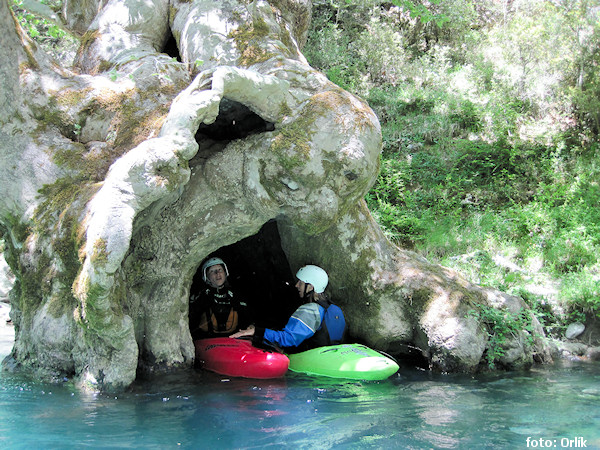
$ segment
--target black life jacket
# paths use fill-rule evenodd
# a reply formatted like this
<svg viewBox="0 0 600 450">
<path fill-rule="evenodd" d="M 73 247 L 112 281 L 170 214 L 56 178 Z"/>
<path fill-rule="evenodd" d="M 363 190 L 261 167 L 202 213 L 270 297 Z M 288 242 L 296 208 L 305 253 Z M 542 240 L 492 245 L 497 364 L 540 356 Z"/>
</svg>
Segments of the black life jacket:
<svg viewBox="0 0 600 450">
<path fill-rule="evenodd" d="M 214 335 L 228 335 L 238 330 L 239 321 L 239 303 L 235 298 L 231 290 L 225 289 L 222 293 L 215 289 L 207 288 L 204 293 L 207 300 L 201 313 L 198 328 L 204 332 Z"/>
</svg>

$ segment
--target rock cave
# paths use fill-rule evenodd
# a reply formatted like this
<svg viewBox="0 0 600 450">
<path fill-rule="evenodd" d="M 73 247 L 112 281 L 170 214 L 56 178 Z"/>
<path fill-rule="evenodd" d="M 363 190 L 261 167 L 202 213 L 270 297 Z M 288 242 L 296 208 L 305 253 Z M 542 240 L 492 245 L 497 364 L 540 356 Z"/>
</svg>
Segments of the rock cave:
<svg viewBox="0 0 600 450">
<path fill-rule="evenodd" d="M 386 352 L 399 353 L 414 347 L 432 370 L 470 372 L 479 370 L 489 342 L 484 325 L 467 313 L 474 308 L 491 307 L 517 311 L 528 308 L 521 299 L 471 284 L 453 272 L 392 244 L 374 221 L 363 199 L 378 175 L 381 134 L 378 119 L 365 101 L 340 88 L 309 66 L 302 53 L 312 5 L 304 0 L 241 2 L 128 0 L 106 2 L 95 16 L 76 16 L 76 26 L 86 31 L 72 71 L 59 69 L 18 31 L 5 2 L 0 2 L 0 24 L 6 31 L 0 51 L 4 82 L 0 153 L 7 175 L 1 187 L 0 225 L 7 244 L 6 257 L 17 279 L 10 299 L 17 340 L 4 366 L 36 371 L 48 377 L 74 376 L 82 386 L 92 389 L 116 389 L 129 386 L 139 373 L 190 368 L 195 355 L 187 318 L 189 292 L 198 267 L 205 258 L 217 252 L 226 259 L 233 276 L 255 293 L 256 306 L 271 311 L 286 287 L 277 283 L 294 278 L 291 272 L 307 262 L 322 266 L 329 273 L 332 298 L 344 309 L 353 338 Z M 533 316 L 534 336 L 524 330 L 508 339 L 500 363 L 506 367 L 523 367 L 550 356 L 540 325 Z"/>
</svg>

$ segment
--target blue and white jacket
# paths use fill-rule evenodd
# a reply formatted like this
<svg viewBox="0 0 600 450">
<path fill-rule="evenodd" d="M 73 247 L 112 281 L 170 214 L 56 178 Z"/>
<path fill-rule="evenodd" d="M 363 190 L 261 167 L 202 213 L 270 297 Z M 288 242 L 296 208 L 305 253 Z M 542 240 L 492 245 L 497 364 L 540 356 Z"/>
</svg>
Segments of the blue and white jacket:
<svg viewBox="0 0 600 450">
<path fill-rule="evenodd" d="M 316 303 L 307 303 L 302 305 L 293 313 L 285 327 L 280 331 L 269 329 L 262 329 L 257 327 L 255 333 L 255 339 L 262 343 L 263 339 L 271 343 L 275 343 L 282 347 L 297 347 L 305 341 L 314 336 L 316 332 L 320 329 L 324 314 L 324 308 Z"/>
</svg>

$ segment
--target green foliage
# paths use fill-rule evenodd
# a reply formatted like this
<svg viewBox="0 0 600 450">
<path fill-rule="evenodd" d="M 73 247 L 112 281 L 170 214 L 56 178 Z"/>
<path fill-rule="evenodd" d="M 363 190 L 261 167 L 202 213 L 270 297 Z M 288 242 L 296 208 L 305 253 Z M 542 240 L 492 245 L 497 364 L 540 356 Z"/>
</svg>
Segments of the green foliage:
<svg viewBox="0 0 600 450">
<path fill-rule="evenodd" d="M 533 345 L 534 332 L 532 322 L 532 316 L 530 311 L 522 309 L 517 313 L 512 313 L 510 311 L 482 305 L 478 305 L 478 309 L 473 309 L 468 312 L 468 316 L 472 317 L 485 325 L 488 338 L 486 353 L 486 357 L 489 369 L 494 369 L 499 361 L 505 353 L 505 345 L 508 339 L 519 339 L 524 337 L 526 345 Z"/>
<path fill-rule="evenodd" d="M 13 6 L 13 10 L 22 27 L 28 32 L 29 36 L 35 39 L 38 38 L 44 40 L 54 41 L 54 43 L 68 35 L 61 26 L 48 18 L 42 16 L 35 11 L 28 10 L 23 0 L 12 0 Z M 46 0 L 39 0 L 39 4 L 43 6 L 50 6 L 47 8 L 48 14 L 52 14 L 53 10 L 59 10 L 62 2 L 53 2 Z"/>
<path fill-rule="evenodd" d="M 450 113 L 449 117 L 451 121 L 457 124 L 460 128 L 470 132 L 479 132 L 482 128 L 482 124 L 478 106 L 468 99 L 466 99 L 460 102 L 460 103 L 454 111 Z"/>
<path fill-rule="evenodd" d="M 409 11 L 411 17 L 418 18 L 422 23 L 427 23 L 434 21 L 438 27 L 441 27 L 450 20 L 445 14 L 437 12 L 433 7 L 439 6 L 442 0 L 431 0 L 428 6 L 424 5 L 424 4 L 408 0 L 392 0 L 393 4 Z"/>
<path fill-rule="evenodd" d="M 472 281 L 523 296 L 547 321 L 547 331 L 562 326 L 563 317 L 550 312 L 546 296 L 574 315 L 599 314 L 597 284 L 600 277 L 600 154 L 597 142 L 600 129 L 600 11 L 589 1 L 504 3 L 455 0 L 428 2 L 397 0 L 392 4 L 373 0 L 347 0 L 343 3 L 315 2 L 315 18 L 305 52 L 311 64 L 324 71 L 333 82 L 367 99 L 382 124 L 383 149 L 381 174 L 367 197 L 368 206 L 389 238 L 403 246 L 412 248 L 432 260 L 459 270 Z M 534 294 L 530 285 L 547 286 L 548 294 Z M 512 268 L 496 263 L 503 257 Z"/>
<path fill-rule="evenodd" d="M 594 315 L 600 319 L 600 278 L 597 274 L 591 274 L 585 271 L 580 272 L 568 274 L 564 277 L 561 292 L 561 296 L 570 307 L 570 312 L 574 319 L 582 320 L 581 317 L 577 317 L 577 312 L 582 312 L 585 314 Z"/>
<path fill-rule="evenodd" d="M 78 44 L 78 39 L 65 28 L 59 13 L 62 7 L 62 0 L 12 0 L 11 2 L 13 11 L 15 16 L 26 33 L 48 53 L 58 60 L 63 61 L 66 65 L 70 65 L 75 53 L 76 48 Z"/>
<path fill-rule="evenodd" d="M 600 134 L 600 72 L 593 75 L 593 80 L 586 85 L 585 88 L 571 88 L 571 96 L 573 100 L 573 105 L 576 115 L 583 127 L 587 129 L 594 135 Z M 600 61 L 597 61 L 597 66 Z"/>
</svg>

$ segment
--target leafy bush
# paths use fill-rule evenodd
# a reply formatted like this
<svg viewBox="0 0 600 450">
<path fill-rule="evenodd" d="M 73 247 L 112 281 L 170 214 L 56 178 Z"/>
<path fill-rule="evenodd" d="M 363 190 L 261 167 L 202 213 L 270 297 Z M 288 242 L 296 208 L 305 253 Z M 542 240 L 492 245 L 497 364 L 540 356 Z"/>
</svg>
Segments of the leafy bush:
<svg viewBox="0 0 600 450">
<path fill-rule="evenodd" d="M 459 125 L 463 129 L 474 133 L 479 132 L 482 128 L 482 124 L 479 109 L 474 103 L 467 99 L 462 101 L 456 110 L 450 113 L 450 119 Z"/>
<path fill-rule="evenodd" d="M 45 52 L 60 61 L 66 66 L 70 65 L 74 57 L 79 41 L 64 28 L 58 13 L 62 7 L 62 0 L 39 0 L 39 2 L 28 2 L 26 6 L 23 0 L 11 0 L 12 8 L 15 15 L 21 26 L 27 33 L 32 38 L 43 48 Z M 32 6 L 36 10 L 29 10 Z"/>
<path fill-rule="evenodd" d="M 50 42 L 57 46 L 60 40 L 68 35 L 59 24 L 34 12 L 28 11 L 24 5 L 23 0 L 13 0 L 13 8 L 17 18 L 22 26 L 32 38 L 42 41 Z M 60 9 L 60 4 L 53 4 L 46 0 L 40 0 L 41 7 L 51 15 L 52 9 L 43 7 L 50 5 L 56 8 Z"/>
<path fill-rule="evenodd" d="M 477 309 L 473 309 L 469 311 L 468 315 L 483 323 L 486 327 L 486 331 L 488 336 L 488 342 L 486 352 L 486 357 L 489 369 L 494 369 L 497 363 L 505 353 L 504 346 L 509 338 L 518 338 L 525 335 L 525 344 L 530 346 L 533 342 L 533 329 L 531 312 L 526 310 L 522 309 L 516 314 L 509 311 L 481 305 Z M 527 331 L 523 335 L 522 331 Z"/>
<path fill-rule="evenodd" d="M 563 279 L 563 284 L 561 290 L 561 296 L 567 305 L 571 314 L 576 316 L 578 311 L 582 311 L 586 314 L 594 315 L 600 319 L 600 275 L 597 273 L 594 275 L 584 271 L 568 274 Z M 582 317 L 574 317 L 580 320 Z"/>
</svg>

